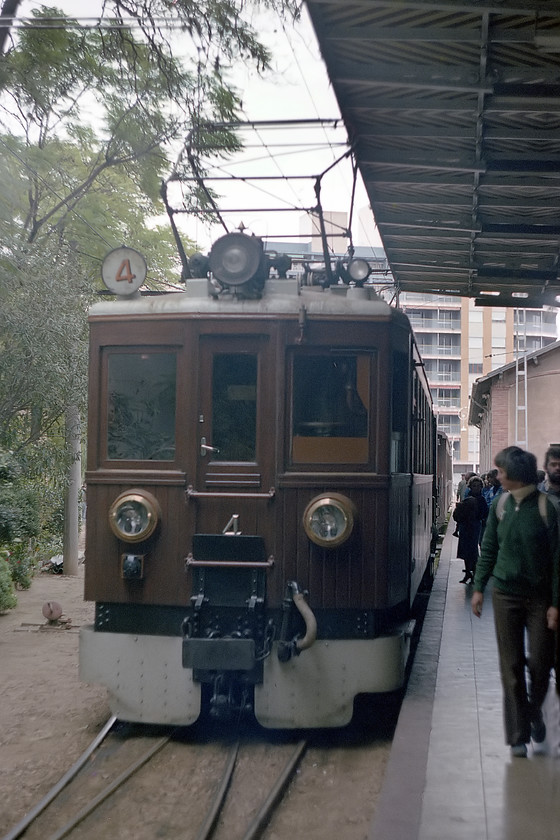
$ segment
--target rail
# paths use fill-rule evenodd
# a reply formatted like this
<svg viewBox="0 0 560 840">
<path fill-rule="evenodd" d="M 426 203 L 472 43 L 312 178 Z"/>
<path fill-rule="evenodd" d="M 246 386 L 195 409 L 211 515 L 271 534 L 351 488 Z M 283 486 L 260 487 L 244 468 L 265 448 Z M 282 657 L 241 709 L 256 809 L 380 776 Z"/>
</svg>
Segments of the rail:
<svg viewBox="0 0 560 840">
<path fill-rule="evenodd" d="M 40 801 L 31 811 L 27 813 L 21 821 L 2 838 L 2 840 L 17 840 L 35 820 L 73 779 L 90 758 L 93 753 L 103 741 L 110 731 L 117 719 L 116 716 L 112 716 L 107 722 L 100 732 L 90 745 L 72 766 Z"/>
<path fill-rule="evenodd" d="M 85 805 L 60 828 L 48 836 L 50 840 L 61 840 L 67 836 L 142 767 L 150 761 L 172 738 L 172 733 L 159 738 L 139 757 Z M 246 828 L 243 840 L 257 840 L 262 834 L 276 808 L 279 804 L 293 776 L 307 747 L 307 741 L 301 740 L 297 744 L 280 774 L 270 788 L 256 814 Z M 17 840 L 76 775 L 100 745 L 116 721 L 116 717 L 112 717 L 101 732 L 80 758 L 49 792 L 2 840 Z M 240 742 L 236 741 L 230 748 L 220 782 L 196 836 L 196 840 L 210 840 L 215 830 L 224 807 L 237 762 Z"/>
</svg>

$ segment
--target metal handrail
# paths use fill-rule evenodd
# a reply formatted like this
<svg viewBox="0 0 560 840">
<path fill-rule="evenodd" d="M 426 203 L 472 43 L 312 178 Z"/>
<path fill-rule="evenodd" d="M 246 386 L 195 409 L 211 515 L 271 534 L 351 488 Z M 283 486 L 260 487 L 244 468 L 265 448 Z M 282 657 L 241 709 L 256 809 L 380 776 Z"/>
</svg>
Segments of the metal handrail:
<svg viewBox="0 0 560 840">
<path fill-rule="evenodd" d="M 212 560 L 206 561 L 197 561 L 191 553 L 185 559 L 185 567 L 199 567 L 254 568 L 271 568 L 275 561 L 274 556 L 270 555 L 268 559 L 264 562 L 256 561 L 255 562 L 249 561 Z"/>
<path fill-rule="evenodd" d="M 275 488 L 273 487 L 267 492 L 229 492 L 207 491 L 197 491 L 190 484 L 186 490 L 187 498 L 221 498 L 244 499 L 262 499 L 269 500 L 275 496 Z"/>
</svg>

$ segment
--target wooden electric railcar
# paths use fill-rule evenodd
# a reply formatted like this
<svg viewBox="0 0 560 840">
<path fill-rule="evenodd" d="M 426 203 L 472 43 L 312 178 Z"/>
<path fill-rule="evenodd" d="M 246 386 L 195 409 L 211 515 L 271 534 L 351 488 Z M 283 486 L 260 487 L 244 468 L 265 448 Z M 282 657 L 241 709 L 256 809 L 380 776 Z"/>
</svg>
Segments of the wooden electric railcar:
<svg viewBox="0 0 560 840">
<path fill-rule="evenodd" d="M 436 432 L 428 385 L 408 318 L 363 285 L 303 286 L 293 279 L 264 279 L 267 269 L 260 242 L 237 233 L 223 239 L 209 279 L 188 280 L 186 291 L 156 296 L 131 295 L 93 305 L 91 314 L 85 599 L 96 602 L 95 624 L 80 631 L 81 679 L 106 685 L 113 714 L 124 720 L 185 725 L 195 722 L 207 704 L 215 714 L 251 710 L 262 726 L 286 728 L 342 726 L 350 721 L 356 694 L 390 692 L 402 686 L 410 642 L 410 609 L 421 582 L 432 572 L 435 505 Z M 249 243 L 249 269 L 243 255 L 246 239 Z"/>
</svg>

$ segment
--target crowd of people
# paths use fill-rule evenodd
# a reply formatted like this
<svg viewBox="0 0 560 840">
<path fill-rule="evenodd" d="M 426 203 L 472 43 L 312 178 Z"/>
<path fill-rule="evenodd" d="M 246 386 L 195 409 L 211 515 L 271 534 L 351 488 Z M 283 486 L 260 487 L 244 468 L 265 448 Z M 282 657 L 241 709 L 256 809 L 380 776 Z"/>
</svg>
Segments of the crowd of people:
<svg viewBox="0 0 560 840">
<path fill-rule="evenodd" d="M 501 494 L 503 488 L 498 477 L 498 470 L 494 469 L 485 474 L 479 475 L 472 472 L 462 475 L 457 490 L 457 502 L 454 509 L 453 518 L 457 524 L 454 534 L 459 539 L 457 557 L 464 561 L 463 578 L 460 583 L 473 583 L 476 564 L 490 506 L 495 498 Z"/>
<path fill-rule="evenodd" d="M 492 577 L 492 601 L 503 694 L 505 738 L 513 756 L 527 757 L 527 744 L 542 745 L 546 737 L 546 728 L 542 713 L 542 705 L 548 690 L 551 670 L 556 667 L 557 689 L 560 693 L 560 646 L 558 641 L 560 581 L 560 444 L 550 446 L 545 455 L 544 470 L 538 470 L 535 456 L 517 446 L 511 446 L 499 451 L 494 460 L 496 468 L 481 476 L 471 473 L 464 475 L 457 489 L 457 500 L 453 514 L 457 526 L 455 534 L 459 538 L 457 555 L 465 564 L 463 583 L 472 585 L 471 609 L 475 616 L 481 617 L 487 584 Z"/>
</svg>

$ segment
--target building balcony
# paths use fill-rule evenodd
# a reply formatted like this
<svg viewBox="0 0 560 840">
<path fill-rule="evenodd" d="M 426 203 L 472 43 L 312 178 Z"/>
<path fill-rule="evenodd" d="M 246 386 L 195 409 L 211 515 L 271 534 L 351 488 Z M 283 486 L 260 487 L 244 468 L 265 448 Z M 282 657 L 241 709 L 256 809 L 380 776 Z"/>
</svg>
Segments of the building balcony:
<svg viewBox="0 0 560 840">
<path fill-rule="evenodd" d="M 460 400 L 458 401 L 447 399 L 439 399 L 434 402 L 434 410 L 436 414 L 439 414 L 441 410 L 445 413 L 450 413 L 449 409 L 453 412 L 459 412 L 461 408 Z"/>
<path fill-rule="evenodd" d="M 426 372 L 428 382 L 430 387 L 437 387 L 438 383 L 443 383 L 452 385 L 454 384 L 460 386 L 461 382 L 461 375 L 459 371 L 455 373 L 433 372 Z"/>
<path fill-rule="evenodd" d="M 460 347 L 442 347 L 431 345 L 424 345 L 418 344 L 421 355 L 425 358 L 430 357 L 440 358 L 438 357 L 455 358 L 460 361 L 461 356 Z"/>
<path fill-rule="evenodd" d="M 431 319 L 425 319 L 417 318 L 409 315 L 409 320 L 414 331 L 420 333 L 430 332 L 435 333 L 452 333 L 460 330 L 460 320 L 453 322 L 444 322 L 437 318 Z"/>
</svg>

